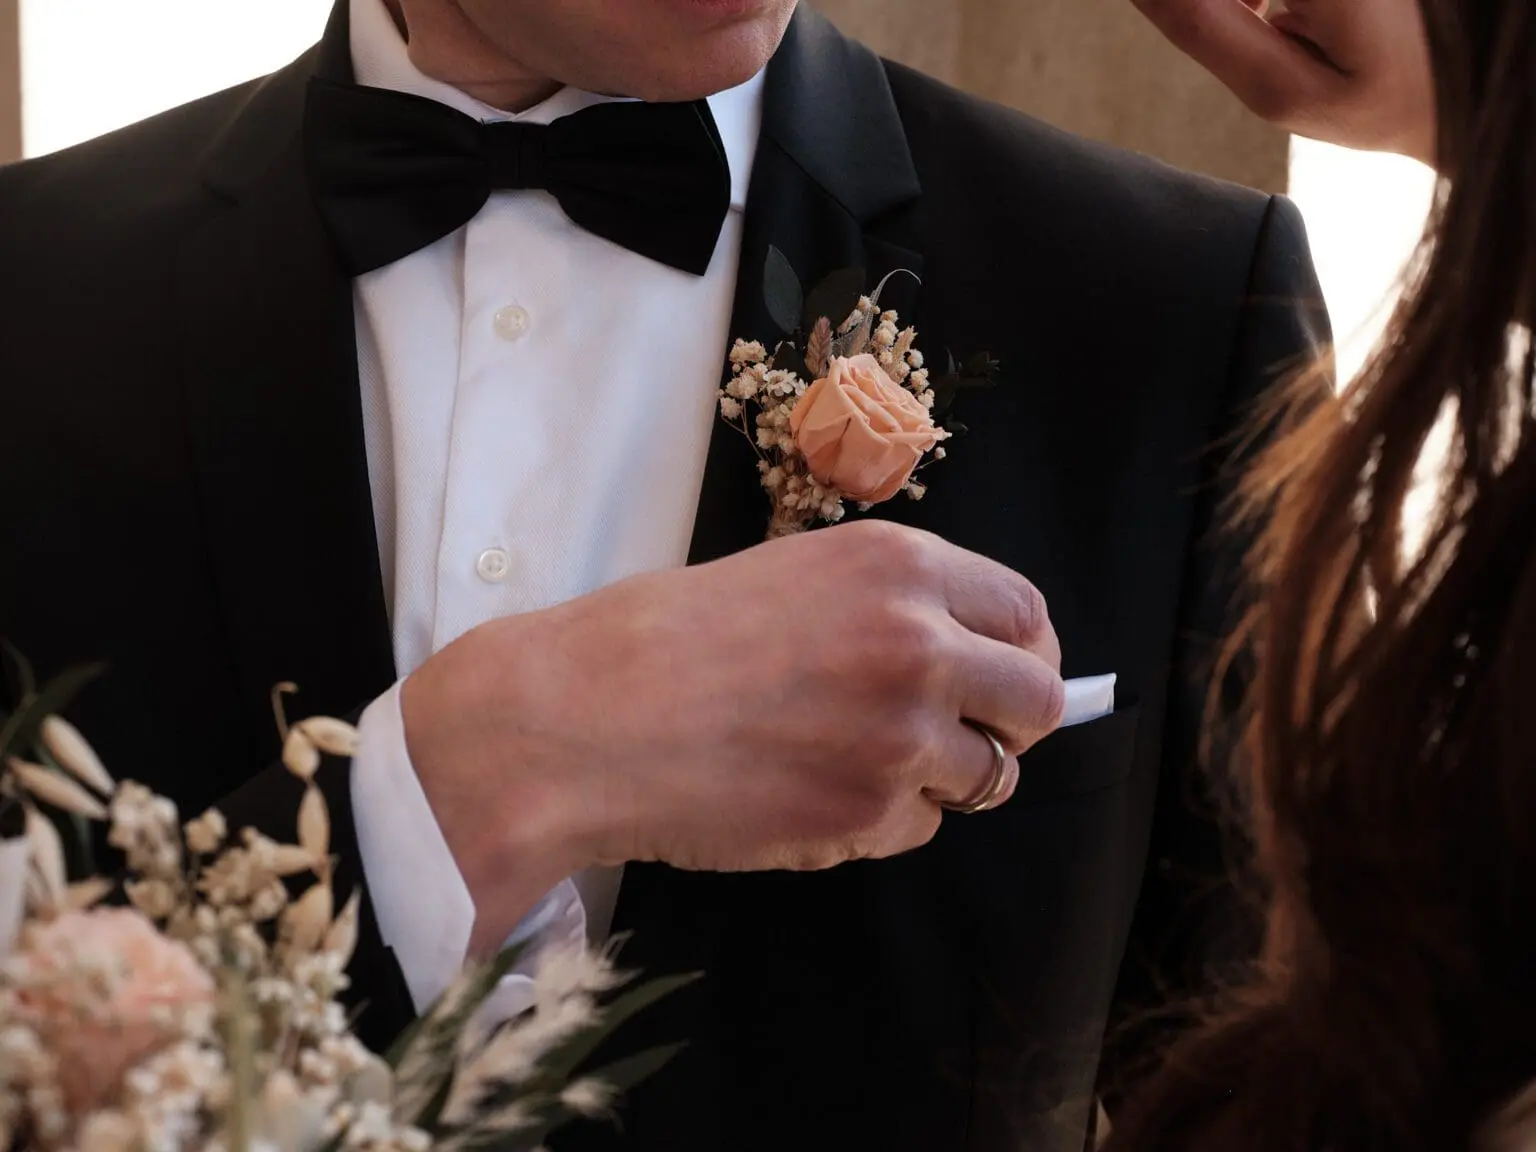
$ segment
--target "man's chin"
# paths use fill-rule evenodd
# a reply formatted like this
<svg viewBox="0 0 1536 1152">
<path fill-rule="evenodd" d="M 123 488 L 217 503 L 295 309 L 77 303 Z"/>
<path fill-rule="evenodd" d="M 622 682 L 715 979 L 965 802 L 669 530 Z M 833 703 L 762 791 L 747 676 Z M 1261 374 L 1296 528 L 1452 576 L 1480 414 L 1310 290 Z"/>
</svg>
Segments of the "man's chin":
<svg viewBox="0 0 1536 1152">
<path fill-rule="evenodd" d="M 686 69 L 679 68 L 677 56 L 670 57 L 651 75 L 637 78 L 631 86 L 633 91 L 623 94 L 651 102 L 685 102 L 706 98 L 742 85 L 751 79 L 767 65 L 782 39 L 783 29 L 776 27 L 744 33 L 732 43 L 693 55 Z"/>
</svg>

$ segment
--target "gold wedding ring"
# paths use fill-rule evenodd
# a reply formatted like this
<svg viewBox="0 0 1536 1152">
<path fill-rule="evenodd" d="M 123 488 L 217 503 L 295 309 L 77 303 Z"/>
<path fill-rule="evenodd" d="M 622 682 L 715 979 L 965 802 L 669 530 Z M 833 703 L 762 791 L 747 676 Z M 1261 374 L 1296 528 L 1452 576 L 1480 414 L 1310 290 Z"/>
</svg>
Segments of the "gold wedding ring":
<svg viewBox="0 0 1536 1152">
<path fill-rule="evenodd" d="M 972 799 L 959 803 L 945 803 L 940 805 L 947 810 L 962 814 L 975 814 L 989 810 L 997 805 L 1006 787 L 1008 756 L 1001 742 L 993 732 L 978 724 L 968 724 L 988 741 L 994 754 L 992 774 L 984 788 Z"/>
</svg>

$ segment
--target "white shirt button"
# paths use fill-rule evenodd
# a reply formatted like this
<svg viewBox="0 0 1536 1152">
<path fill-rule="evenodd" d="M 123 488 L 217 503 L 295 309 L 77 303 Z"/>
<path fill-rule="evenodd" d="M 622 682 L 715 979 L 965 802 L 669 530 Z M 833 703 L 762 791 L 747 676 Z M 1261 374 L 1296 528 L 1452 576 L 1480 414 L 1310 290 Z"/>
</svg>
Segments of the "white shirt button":
<svg viewBox="0 0 1536 1152">
<path fill-rule="evenodd" d="M 519 306 L 509 305 L 498 310 L 493 317 L 493 326 L 498 336 L 507 341 L 516 341 L 526 333 L 531 324 L 531 317 L 527 310 Z"/>
<path fill-rule="evenodd" d="M 504 581 L 510 573 L 511 559 L 507 551 L 500 548 L 490 548 L 481 553 L 476 561 L 476 572 L 486 582 L 497 583 Z"/>
</svg>

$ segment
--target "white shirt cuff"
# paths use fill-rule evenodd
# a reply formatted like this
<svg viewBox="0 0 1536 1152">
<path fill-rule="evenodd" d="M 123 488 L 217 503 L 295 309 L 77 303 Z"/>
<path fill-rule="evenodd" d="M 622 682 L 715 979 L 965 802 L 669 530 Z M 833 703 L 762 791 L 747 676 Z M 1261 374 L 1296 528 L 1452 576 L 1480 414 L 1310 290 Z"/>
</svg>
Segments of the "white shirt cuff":
<svg viewBox="0 0 1536 1152">
<path fill-rule="evenodd" d="M 358 724 L 359 742 L 351 773 L 352 804 L 363 871 L 382 940 L 392 949 L 418 1013 L 426 1011 L 462 971 L 475 918 L 474 904 L 410 761 L 400 707 L 399 682 L 365 710 Z M 530 943 L 528 951 L 494 999 L 494 1015 L 504 1020 L 522 1009 L 537 952 L 546 946 L 584 940 L 586 932 L 585 908 L 575 884 L 566 879 L 539 902 L 518 925 L 508 944 Z"/>
</svg>

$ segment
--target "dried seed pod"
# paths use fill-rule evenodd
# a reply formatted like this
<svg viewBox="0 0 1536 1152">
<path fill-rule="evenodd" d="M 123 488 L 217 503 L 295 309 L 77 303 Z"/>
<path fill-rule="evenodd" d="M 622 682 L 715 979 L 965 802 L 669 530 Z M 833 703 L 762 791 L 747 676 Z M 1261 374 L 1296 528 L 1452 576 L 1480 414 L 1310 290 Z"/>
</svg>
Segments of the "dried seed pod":
<svg viewBox="0 0 1536 1152">
<path fill-rule="evenodd" d="M 357 944 L 360 896 L 359 892 L 355 891 L 331 925 L 325 936 L 321 950 L 338 956 L 344 968 L 350 961 Z"/>
<path fill-rule="evenodd" d="M 808 339 L 805 361 L 807 369 L 812 377 L 821 377 L 827 372 L 833 343 L 831 323 L 825 316 L 816 322 Z"/>
<path fill-rule="evenodd" d="M 358 747 L 358 733 L 354 727 L 342 721 L 328 717 L 312 717 L 296 725 L 294 729 L 304 734 L 321 752 L 340 757 L 351 757 L 355 755 Z"/>
<path fill-rule="evenodd" d="M 322 881 L 315 884 L 283 912 L 280 921 L 280 937 L 287 946 L 298 954 L 309 954 L 315 951 L 331 925 L 333 909 L 333 895 L 329 884 Z"/>
<path fill-rule="evenodd" d="M 41 766 L 24 761 L 11 759 L 8 766 L 24 788 L 35 798 L 56 808 L 94 820 L 104 820 L 107 816 L 107 809 L 100 801 L 77 782 Z"/>
<path fill-rule="evenodd" d="M 313 742 L 301 731 L 296 728 L 289 732 L 283 746 L 282 757 L 283 763 L 293 775 L 306 782 L 312 779 L 320 764 L 320 752 Z"/>
<path fill-rule="evenodd" d="M 26 835 L 30 847 L 29 860 L 32 873 L 37 878 L 37 893 L 41 901 L 49 907 L 55 907 L 63 900 L 67 886 L 65 856 L 61 839 L 53 821 L 29 805 L 26 811 Z"/>
<path fill-rule="evenodd" d="M 324 861 L 329 853 L 330 822 L 324 797 L 319 789 L 311 785 L 306 791 L 300 806 L 298 817 L 298 838 L 300 847 L 309 852 L 316 863 Z"/>
<path fill-rule="evenodd" d="M 61 717 L 50 715 L 44 719 L 40 732 L 43 743 L 58 764 L 88 786 L 103 795 L 112 795 L 116 785 L 94 750 L 77 729 Z"/>
<path fill-rule="evenodd" d="M 274 847 L 272 857 L 272 871 L 279 877 L 288 877 L 315 870 L 320 866 L 322 860 L 309 850 L 299 845 L 278 844 Z"/>
</svg>

